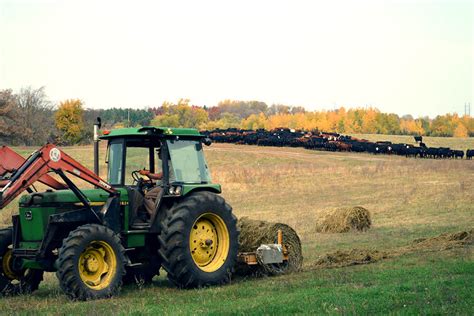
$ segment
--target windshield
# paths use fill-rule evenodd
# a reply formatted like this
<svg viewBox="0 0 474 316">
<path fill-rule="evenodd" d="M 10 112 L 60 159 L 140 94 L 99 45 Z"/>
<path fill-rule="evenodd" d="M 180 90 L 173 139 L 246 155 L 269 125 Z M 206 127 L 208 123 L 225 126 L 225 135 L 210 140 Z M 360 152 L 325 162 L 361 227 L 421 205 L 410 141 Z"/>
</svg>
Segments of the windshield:
<svg viewBox="0 0 474 316">
<path fill-rule="evenodd" d="M 174 173 L 175 181 L 186 183 L 210 183 L 211 181 L 208 168 L 206 163 L 201 144 L 199 141 L 189 140 L 181 140 L 177 141 L 169 140 L 167 141 L 172 163 L 171 167 Z"/>
</svg>

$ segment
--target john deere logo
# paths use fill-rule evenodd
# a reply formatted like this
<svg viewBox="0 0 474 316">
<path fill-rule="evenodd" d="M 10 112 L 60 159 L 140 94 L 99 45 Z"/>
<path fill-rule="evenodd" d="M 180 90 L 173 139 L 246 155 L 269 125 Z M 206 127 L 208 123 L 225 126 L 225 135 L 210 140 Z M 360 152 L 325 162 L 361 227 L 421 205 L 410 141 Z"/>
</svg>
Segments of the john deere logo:
<svg viewBox="0 0 474 316">
<path fill-rule="evenodd" d="M 54 148 L 52 149 L 51 149 L 49 154 L 50 158 L 53 162 L 58 162 L 61 158 L 61 154 L 59 150 L 60 149 Z"/>
<path fill-rule="evenodd" d="M 25 214 L 25 219 L 29 221 L 31 221 L 33 216 L 32 217 L 32 212 L 30 211 L 26 211 Z"/>
<path fill-rule="evenodd" d="M 165 132 L 165 134 L 172 134 L 172 131 L 169 127 Z"/>
</svg>

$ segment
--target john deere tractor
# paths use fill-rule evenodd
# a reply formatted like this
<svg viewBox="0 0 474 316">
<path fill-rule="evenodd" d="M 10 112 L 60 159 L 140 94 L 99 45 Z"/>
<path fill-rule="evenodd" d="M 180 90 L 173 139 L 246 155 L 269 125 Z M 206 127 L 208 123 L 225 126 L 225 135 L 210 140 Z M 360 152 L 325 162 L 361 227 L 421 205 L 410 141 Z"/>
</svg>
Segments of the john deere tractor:
<svg viewBox="0 0 474 316">
<path fill-rule="evenodd" d="M 19 198 L 19 213 L 12 218 L 12 227 L 0 230 L 0 293 L 4 295 L 32 292 L 37 289 L 45 271 L 56 272 L 61 288 L 70 298 L 80 300 L 110 297 L 118 292 L 122 284 L 136 281 L 149 282 L 163 266 L 170 281 L 179 287 L 189 288 L 228 283 L 238 255 L 238 233 L 232 209 L 219 194 L 221 186 L 212 182 L 203 151 L 203 145 L 209 145 L 209 141 L 196 130 L 152 127 L 105 130 L 99 138 L 108 142 L 106 157 L 108 181 L 103 180 L 94 172 L 85 167 L 54 145 L 47 144 L 25 159 L 4 145 L 0 151 L 0 208 L 4 208 L 24 191 L 28 192 Z M 93 188 L 81 189 L 73 182 L 71 175 L 91 184 Z M 41 192 L 35 188 L 35 181 L 50 187 Z M 152 190 L 157 193 L 154 198 L 148 200 L 146 194 Z"/>
</svg>

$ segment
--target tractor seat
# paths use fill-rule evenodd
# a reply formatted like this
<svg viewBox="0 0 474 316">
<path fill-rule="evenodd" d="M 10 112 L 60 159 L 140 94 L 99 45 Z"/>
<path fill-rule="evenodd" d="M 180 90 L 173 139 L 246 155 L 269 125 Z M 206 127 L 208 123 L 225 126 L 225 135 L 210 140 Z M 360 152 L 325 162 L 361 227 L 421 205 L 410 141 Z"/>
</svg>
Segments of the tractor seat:
<svg viewBox="0 0 474 316">
<path fill-rule="evenodd" d="M 141 192 L 135 187 L 127 187 L 128 194 L 129 198 L 129 226 L 134 229 L 142 229 L 150 227 L 150 222 L 146 211 L 143 206 L 144 202 L 144 198 Z"/>
</svg>

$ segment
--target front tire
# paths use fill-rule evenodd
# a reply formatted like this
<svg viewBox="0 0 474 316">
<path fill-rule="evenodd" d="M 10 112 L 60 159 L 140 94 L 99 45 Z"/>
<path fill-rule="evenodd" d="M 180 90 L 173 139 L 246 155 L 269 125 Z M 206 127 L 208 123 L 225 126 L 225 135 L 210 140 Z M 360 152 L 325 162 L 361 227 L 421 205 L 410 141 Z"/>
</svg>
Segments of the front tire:
<svg viewBox="0 0 474 316">
<path fill-rule="evenodd" d="M 77 300 L 97 299 L 110 297 L 116 295 L 120 290 L 122 283 L 122 279 L 125 273 L 125 267 L 126 261 L 124 253 L 125 251 L 118 236 L 111 230 L 105 226 L 94 224 L 87 224 L 79 227 L 70 233 L 68 237 L 64 239 L 63 244 L 59 251 L 57 264 L 59 269 L 56 273 L 59 280 L 60 285 L 64 292 L 72 299 Z"/>
<path fill-rule="evenodd" d="M 162 265 L 168 274 L 168 278 L 172 283 L 181 288 L 191 288 L 229 283 L 237 258 L 238 246 L 237 218 L 232 214 L 232 209 L 219 195 L 209 192 L 196 192 L 186 197 L 168 210 L 161 223 L 161 232 L 159 236 L 160 248 L 160 254 L 163 260 Z"/>
<path fill-rule="evenodd" d="M 24 294 L 28 294 L 38 289 L 39 284 L 43 279 L 43 271 L 34 269 L 16 269 L 14 265 L 14 260 L 12 248 L 12 227 L 0 230 L 0 295 L 3 296 Z"/>
</svg>

